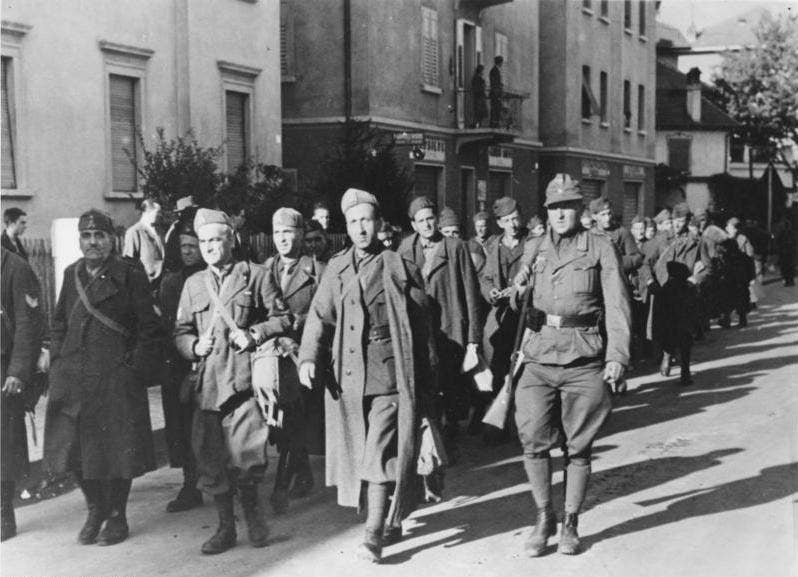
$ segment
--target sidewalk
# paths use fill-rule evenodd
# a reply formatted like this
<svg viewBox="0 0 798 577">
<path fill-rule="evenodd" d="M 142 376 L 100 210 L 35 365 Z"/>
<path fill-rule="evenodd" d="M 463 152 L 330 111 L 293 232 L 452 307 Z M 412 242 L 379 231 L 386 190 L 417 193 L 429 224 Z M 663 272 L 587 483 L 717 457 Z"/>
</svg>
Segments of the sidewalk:
<svg viewBox="0 0 798 577">
<path fill-rule="evenodd" d="M 229 576 L 332 577 L 384 576 L 489 577 L 529 575 L 611 577 L 700 577 L 720 575 L 724 577 L 785 577 L 796 574 L 796 511 L 794 501 L 798 488 L 798 291 L 773 283 L 764 287 L 762 300 L 747 329 L 713 329 L 695 351 L 694 387 L 678 386 L 678 368 L 668 380 L 651 373 L 630 378 L 630 393 L 618 399 L 613 416 L 595 446 L 594 472 L 585 512 L 580 517 L 580 533 L 589 549 L 579 556 L 565 557 L 554 552 L 536 560 L 522 556 L 523 542 L 534 516 L 517 445 L 513 444 L 487 449 L 476 439 L 465 436 L 461 460 L 447 475 L 446 502 L 418 510 L 405 524 L 406 541 L 387 549 L 384 567 L 362 565 L 351 556 L 364 531 L 354 511 L 336 506 L 334 489 L 316 490 L 311 498 L 295 503 L 287 515 L 269 519 L 274 537 L 269 548 L 251 549 L 241 519 L 238 546 L 220 557 L 200 556 L 198 547 L 215 529 L 215 514 L 210 504 L 186 513 L 166 514 L 163 507 L 179 488 L 181 471 L 163 468 L 134 481 L 129 510 L 131 539 L 115 547 L 79 546 L 74 540 L 86 515 L 79 491 L 19 509 L 19 536 L 0 545 L 3 577 L 71 576 L 120 577 L 163 575 L 173 577 Z M 560 458 L 555 459 L 554 495 L 561 496 Z M 317 482 L 322 479 L 322 458 L 313 461 Z"/>
</svg>

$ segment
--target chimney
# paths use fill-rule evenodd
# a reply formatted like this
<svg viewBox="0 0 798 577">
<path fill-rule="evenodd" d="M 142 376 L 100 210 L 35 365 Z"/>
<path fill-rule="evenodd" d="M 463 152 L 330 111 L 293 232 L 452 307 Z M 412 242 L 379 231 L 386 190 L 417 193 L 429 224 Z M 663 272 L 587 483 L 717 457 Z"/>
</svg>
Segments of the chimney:
<svg viewBox="0 0 798 577">
<path fill-rule="evenodd" d="M 697 123 L 701 123 L 701 98 L 702 98 L 700 77 L 701 73 L 700 69 L 694 67 L 687 73 L 686 84 L 686 103 L 687 111 L 691 119 Z"/>
</svg>

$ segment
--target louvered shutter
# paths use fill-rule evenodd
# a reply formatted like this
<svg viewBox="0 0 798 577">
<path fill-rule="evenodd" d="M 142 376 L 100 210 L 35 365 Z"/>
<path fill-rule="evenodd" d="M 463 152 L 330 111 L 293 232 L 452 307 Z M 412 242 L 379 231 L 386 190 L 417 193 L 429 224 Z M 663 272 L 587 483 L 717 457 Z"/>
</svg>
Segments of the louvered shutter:
<svg viewBox="0 0 798 577">
<path fill-rule="evenodd" d="M 439 82 L 439 66 L 438 23 L 438 15 L 437 11 L 426 7 L 422 7 L 422 82 L 427 85 L 434 86 L 438 86 Z"/>
<path fill-rule="evenodd" d="M 691 140 L 687 138 L 672 138 L 668 140 L 668 156 L 670 168 L 683 173 L 690 174 L 690 154 Z"/>
<path fill-rule="evenodd" d="M 438 169 L 431 166 L 420 165 L 415 167 L 414 176 L 414 192 L 416 196 L 425 196 L 437 200 L 438 192 Z"/>
<path fill-rule="evenodd" d="M 138 80 L 135 78 L 111 74 L 109 79 L 111 130 L 111 143 L 113 186 L 113 191 L 128 192 L 135 192 L 137 188 L 137 179 L 135 163 L 137 142 L 136 133 L 137 116 L 136 105 L 136 90 Z"/>
<path fill-rule="evenodd" d="M 633 218 L 637 215 L 639 209 L 640 183 L 634 182 L 624 182 L 623 210 L 622 221 L 624 226 L 629 227 Z"/>
<path fill-rule="evenodd" d="M 234 171 L 248 158 L 247 141 L 247 127 L 246 123 L 247 117 L 248 94 L 232 91 L 226 91 L 226 139 L 227 161 L 228 170 Z"/>
<path fill-rule="evenodd" d="M 11 112 L 9 84 L 12 62 L 11 58 L 2 57 L 2 121 L 2 164 L 1 170 L 2 174 L 2 189 L 14 189 L 17 187 L 16 180 L 15 151 L 14 144 L 14 127 Z"/>
<path fill-rule="evenodd" d="M 604 180 L 590 179 L 584 179 L 580 181 L 580 187 L 584 200 L 586 207 L 592 199 L 598 198 L 602 195 L 604 184 Z"/>
<path fill-rule="evenodd" d="M 280 50 L 281 76 L 285 78 L 294 75 L 293 55 L 293 22 L 289 4 L 286 2 L 280 2 Z"/>
</svg>

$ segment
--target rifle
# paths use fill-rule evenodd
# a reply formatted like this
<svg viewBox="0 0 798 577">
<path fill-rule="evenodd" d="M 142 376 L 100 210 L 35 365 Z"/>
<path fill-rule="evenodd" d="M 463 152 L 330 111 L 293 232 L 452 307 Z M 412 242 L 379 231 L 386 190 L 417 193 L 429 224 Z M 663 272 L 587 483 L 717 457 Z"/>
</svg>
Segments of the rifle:
<svg viewBox="0 0 798 577">
<path fill-rule="evenodd" d="M 522 306 L 515 337 L 514 347 L 510 359 L 510 369 L 504 380 L 504 384 L 486 412 L 482 420 L 483 423 L 501 430 L 505 428 L 513 397 L 514 390 L 523 360 L 523 355 L 521 351 L 521 345 L 526 325 L 526 318 L 529 302 L 534 284 L 532 281 L 524 293 Z M 534 271 L 529 279 L 534 279 Z"/>
</svg>

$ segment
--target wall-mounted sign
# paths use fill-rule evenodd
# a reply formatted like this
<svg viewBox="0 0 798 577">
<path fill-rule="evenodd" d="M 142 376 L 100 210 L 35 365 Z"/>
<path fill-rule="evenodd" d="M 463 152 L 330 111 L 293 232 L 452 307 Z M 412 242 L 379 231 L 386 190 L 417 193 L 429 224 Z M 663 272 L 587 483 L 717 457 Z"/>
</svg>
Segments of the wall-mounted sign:
<svg viewBox="0 0 798 577">
<path fill-rule="evenodd" d="M 639 165 L 623 165 L 623 178 L 626 179 L 644 180 L 646 176 L 646 172 L 644 167 Z"/>
<path fill-rule="evenodd" d="M 424 143 L 424 133 L 411 133 L 404 132 L 400 133 L 394 133 L 394 143 L 397 145 L 405 145 L 422 146 Z"/>
<path fill-rule="evenodd" d="M 605 179 L 610 177 L 610 169 L 608 164 L 602 161 L 590 160 L 582 160 L 581 173 L 582 177 L 591 178 L 596 178 Z"/>
</svg>

